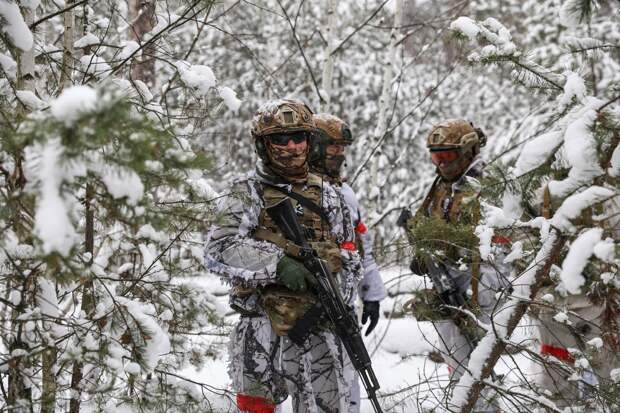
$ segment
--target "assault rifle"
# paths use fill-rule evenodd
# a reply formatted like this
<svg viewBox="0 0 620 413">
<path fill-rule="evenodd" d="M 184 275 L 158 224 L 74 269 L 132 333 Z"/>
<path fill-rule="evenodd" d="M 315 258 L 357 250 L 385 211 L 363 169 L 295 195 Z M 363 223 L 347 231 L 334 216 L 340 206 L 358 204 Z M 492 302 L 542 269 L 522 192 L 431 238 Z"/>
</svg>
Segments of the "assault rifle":
<svg viewBox="0 0 620 413">
<path fill-rule="evenodd" d="M 464 325 L 467 315 L 461 313 L 456 309 L 465 306 L 465 299 L 464 294 L 460 292 L 453 279 L 448 274 L 448 270 L 442 263 L 438 263 L 427 255 L 424 260 L 425 265 L 434 288 L 439 297 L 442 304 L 449 307 L 450 310 L 455 313 L 452 320 L 458 327 L 460 332 L 465 338 L 472 350 L 475 348 L 480 340 L 480 337 Z"/>
<path fill-rule="evenodd" d="M 323 260 L 319 258 L 308 242 L 303 229 L 299 223 L 295 210 L 289 198 L 285 199 L 274 206 L 265 209 L 269 216 L 280 229 L 288 241 L 293 243 L 301 249 L 299 256 L 305 266 L 315 277 L 317 281 L 314 291 L 318 298 L 319 303 L 310 309 L 289 332 L 288 337 L 296 344 L 302 344 L 308 336 L 312 326 L 325 319 L 333 326 L 335 334 L 339 337 L 350 359 L 353 366 L 358 373 L 372 405 L 376 413 L 382 413 L 376 393 L 380 386 L 373 370 L 370 358 L 361 336 L 357 320 L 351 308 L 345 304 L 336 281 Z"/>
</svg>

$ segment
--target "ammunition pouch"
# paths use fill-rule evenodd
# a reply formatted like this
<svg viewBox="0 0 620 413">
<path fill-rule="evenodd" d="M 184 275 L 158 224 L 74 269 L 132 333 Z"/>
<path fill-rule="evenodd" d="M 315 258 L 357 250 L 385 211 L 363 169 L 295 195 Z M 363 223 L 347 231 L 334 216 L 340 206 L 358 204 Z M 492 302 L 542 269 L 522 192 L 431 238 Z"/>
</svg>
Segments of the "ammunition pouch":
<svg viewBox="0 0 620 413">
<path fill-rule="evenodd" d="M 231 289 L 230 294 L 231 297 L 235 297 L 237 298 L 231 301 L 230 306 L 232 309 L 243 317 L 257 317 L 261 315 L 259 312 L 249 310 L 242 305 L 241 305 L 236 301 L 242 302 L 246 302 L 244 301 L 257 292 L 256 288 L 250 287 L 244 287 L 240 285 L 236 285 Z"/>
<path fill-rule="evenodd" d="M 318 241 L 314 242 L 310 242 L 311 247 L 316 251 L 317 255 L 327 263 L 328 268 L 333 275 L 340 273 L 342 269 L 342 258 L 339 246 L 335 242 L 327 241 Z"/>
<path fill-rule="evenodd" d="M 261 304 L 270 320 L 273 329 L 278 336 L 286 336 L 290 330 L 294 327 L 298 320 L 317 302 L 317 298 L 311 293 L 307 292 L 295 292 L 283 286 L 277 285 L 270 285 L 259 289 L 259 293 L 261 300 Z"/>
</svg>

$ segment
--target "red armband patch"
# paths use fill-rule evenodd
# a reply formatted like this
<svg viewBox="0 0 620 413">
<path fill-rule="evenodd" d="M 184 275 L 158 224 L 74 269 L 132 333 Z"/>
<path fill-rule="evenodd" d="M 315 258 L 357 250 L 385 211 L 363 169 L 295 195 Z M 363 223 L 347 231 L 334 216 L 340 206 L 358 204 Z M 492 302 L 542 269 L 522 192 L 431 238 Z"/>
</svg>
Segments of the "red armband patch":
<svg viewBox="0 0 620 413">
<path fill-rule="evenodd" d="M 566 348 L 561 347 L 557 347 L 550 345 L 546 344 L 542 344 L 540 352 L 541 355 L 550 355 L 558 359 L 571 364 L 574 362 L 574 358 Z"/>
<path fill-rule="evenodd" d="M 498 235 L 494 235 L 492 238 L 492 243 L 503 245 L 508 244 L 512 243 L 511 242 L 510 238 Z"/>
<path fill-rule="evenodd" d="M 275 405 L 267 399 L 263 397 L 252 396 L 241 394 L 237 394 L 236 400 L 238 409 L 243 412 L 252 413 L 275 413 Z"/>
<path fill-rule="evenodd" d="M 356 247 L 354 243 L 350 241 L 345 241 L 341 243 L 340 248 L 345 250 L 354 251 L 356 250 Z"/>
<path fill-rule="evenodd" d="M 362 221 L 360 221 L 356 226 L 354 231 L 360 234 L 364 234 L 367 232 L 367 228 L 366 227 Z"/>
</svg>

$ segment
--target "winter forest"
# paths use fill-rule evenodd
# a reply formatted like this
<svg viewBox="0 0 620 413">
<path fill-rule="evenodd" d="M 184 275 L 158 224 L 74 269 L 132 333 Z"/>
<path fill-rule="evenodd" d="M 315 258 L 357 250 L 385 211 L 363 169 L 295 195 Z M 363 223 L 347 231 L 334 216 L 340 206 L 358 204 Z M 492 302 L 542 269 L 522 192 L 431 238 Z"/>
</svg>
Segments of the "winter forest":
<svg viewBox="0 0 620 413">
<path fill-rule="evenodd" d="M 287 97 L 303 101 L 316 113 L 331 113 L 349 124 L 354 142 L 346 148 L 345 182 L 353 188 L 364 212 L 364 226 L 375 237 L 372 250 L 387 296 L 380 301 L 378 326 L 363 339 L 380 386 L 376 395 L 383 412 L 620 412 L 620 3 L 612 0 L 217 0 L 0 0 L 0 412 L 271 412 L 275 410 L 243 410 L 233 383 L 229 357 L 239 351 L 230 335 L 241 316 L 229 306 L 230 282 L 204 264 L 211 228 L 224 222 L 218 202 L 227 196 L 233 183 L 255 168 L 257 154 L 251 133 L 253 115 L 264 102 Z M 473 180 L 480 209 L 475 224 L 418 228 L 415 237 L 398 223 L 402 210 L 418 211 L 437 178 L 426 139 L 435 124 L 455 118 L 468 120 L 487 135 L 480 156 L 486 163 L 484 176 Z M 427 292 L 437 288 L 427 274 L 409 265 L 420 251 L 429 253 L 440 237 L 469 252 L 472 262 L 458 261 L 458 268 L 502 267 L 503 285 L 494 295 L 490 319 L 483 320 L 469 307 L 451 308 L 474 332 L 475 340 L 458 377 L 442 355 L 443 336 L 434 312 L 419 314 Z M 297 412 L 290 397 L 274 408 L 278 412 Z M 361 413 L 375 412 L 362 386 Z M 355 306 L 361 319 L 363 302 Z"/>
</svg>

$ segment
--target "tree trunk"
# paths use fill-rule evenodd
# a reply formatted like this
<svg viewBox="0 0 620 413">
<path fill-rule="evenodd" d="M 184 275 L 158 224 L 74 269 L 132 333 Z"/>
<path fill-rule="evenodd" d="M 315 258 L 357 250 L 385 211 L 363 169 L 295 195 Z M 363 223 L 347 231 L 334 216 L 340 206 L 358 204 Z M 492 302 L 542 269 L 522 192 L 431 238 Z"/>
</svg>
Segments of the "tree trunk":
<svg viewBox="0 0 620 413">
<path fill-rule="evenodd" d="M 35 273 L 34 271 L 24 279 L 22 275 L 16 274 L 8 285 L 10 289 L 19 288 L 22 294 L 21 302 L 13 310 L 11 316 L 11 330 L 14 334 L 9 341 L 9 354 L 27 352 L 28 346 L 22 339 L 22 334 L 25 321 L 18 318 L 25 313 L 27 306 L 31 304 Z M 8 361 L 8 385 L 7 406 L 12 407 L 31 404 L 32 391 L 25 383 L 24 376 L 29 371 L 32 364 L 31 359 L 26 355 L 17 355 Z M 16 83 L 16 90 L 35 91 L 34 41 L 32 48 L 26 51 L 16 49 L 16 54 L 18 67 Z M 22 155 L 17 155 L 14 182 L 16 191 L 21 190 L 26 182 L 22 170 Z M 33 23 L 35 18 L 35 11 L 29 8 L 21 8 L 25 23 L 29 25 Z M 22 211 L 18 209 L 14 212 L 15 220 L 23 221 Z M 17 111 L 24 115 L 29 109 L 22 105 Z M 24 229 L 29 232 L 25 225 Z"/>
<path fill-rule="evenodd" d="M 396 60 L 398 45 L 398 35 L 402 22 L 403 0 L 396 0 L 394 16 L 394 26 L 391 31 L 390 42 L 387 59 L 384 64 L 384 70 L 382 82 L 382 90 L 379 103 L 379 110 L 377 118 L 377 124 L 374 131 L 370 147 L 375 153 L 371 155 L 370 168 L 370 200 L 369 210 L 372 215 L 381 209 L 381 195 L 379 177 L 379 164 L 381 156 L 381 152 L 380 148 L 383 138 L 387 131 L 388 110 L 391 102 L 391 95 L 392 83 L 394 76 L 394 64 Z M 379 232 L 376 232 L 375 245 L 382 245 L 382 240 Z"/>
<path fill-rule="evenodd" d="M 54 413 L 56 405 L 56 397 L 57 385 L 56 374 L 53 372 L 57 357 L 57 349 L 49 346 L 42 354 L 42 383 L 41 406 L 41 413 Z"/>
<path fill-rule="evenodd" d="M 8 363 L 8 388 L 7 407 L 9 408 L 18 406 L 31 404 L 31 399 L 32 393 L 30 388 L 25 385 L 24 376 L 31 366 L 31 362 L 28 356 L 19 355 L 10 359 Z M 15 277 L 9 285 L 12 288 L 20 288 L 22 292 L 22 298 L 20 304 L 15 307 L 12 313 L 11 329 L 14 335 L 9 344 L 9 353 L 12 354 L 26 352 L 28 347 L 22 340 L 22 332 L 25 321 L 19 320 L 19 316 L 23 315 L 26 309 L 26 305 L 33 297 L 28 293 L 32 291 L 32 281 L 35 275 L 33 271 L 20 285 Z"/>
<path fill-rule="evenodd" d="M 156 24 L 155 5 L 155 0 L 130 0 L 130 17 L 132 21 L 130 28 L 132 36 L 138 44 L 142 45 L 144 35 L 152 30 Z M 155 52 L 155 48 L 152 43 L 142 48 L 141 57 L 134 60 L 131 67 L 131 79 L 140 80 L 150 86 L 155 86 L 155 61 L 154 57 Z"/>
<path fill-rule="evenodd" d="M 396 57 L 398 34 L 402 19 L 402 0 L 397 0 L 395 5 L 394 26 L 391 31 L 390 44 L 388 52 L 388 56 L 384 64 L 384 70 L 382 82 L 382 90 L 379 102 L 379 110 L 377 124 L 373 134 L 372 148 L 376 148 L 379 144 L 387 129 L 387 121 L 389 102 L 390 104 L 391 87 L 394 75 L 394 64 Z M 371 164 L 371 185 L 374 187 L 378 186 L 378 167 L 380 155 L 380 150 L 377 150 L 373 157 Z M 375 209 L 379 206 L 379 197 L 377 196 L 373 202 Z"/>
<path fill-rule="evenodd" d="M 63 14 L 64 23 L 63 46 L 63 55 L 61 69 L 61 74 L 59 88 L 59 95 L 65 87 L 69 87 L 72 83 L 72 77 L 74 61 L 74 50 L 73 46 L 75 37 L 74 32 L 75 21 L 74 14 L 74 8 L 71 8 Z M 69 6 L 75 2 L 75 0 L 67 0 L 66 5 Z"/>
<path fill-rule="evenodd" d="M 93 187 L 88 183 L 86 187 L 85 208 L 86 227 L 85 230 L 85 252 L 90 254 L 89 259 L 86 265 L 89 266 L 93 263 L 94 247 L 94 213 L 92 204 L 94 195 Z M 78 413 L 80 409 L 81 391 L 81 386 L 83 363 L 77 361 L 73 367 L 71 382 L 71 387 L 73 396 L 70 402 L 69 413 Z M 82 287 L 82 299 L 81 304 L 82 310 L 86 313 L 87 317 L 93 313 L 95 306 L 94 294 L 92 280 L 88 279 Z"/>
</svg>

